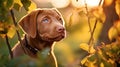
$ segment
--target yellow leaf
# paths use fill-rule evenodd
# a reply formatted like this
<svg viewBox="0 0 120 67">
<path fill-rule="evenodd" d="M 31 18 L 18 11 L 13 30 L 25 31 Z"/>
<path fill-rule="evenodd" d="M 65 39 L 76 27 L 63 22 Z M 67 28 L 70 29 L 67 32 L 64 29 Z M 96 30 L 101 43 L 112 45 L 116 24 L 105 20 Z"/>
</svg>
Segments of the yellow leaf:
<svg viewBox="0 0 120 67">
<path fill-rule="evenodd" d="M 100 67 L 104 67 L 104 64 L 102 63 L 100 63 Z"/>
<path fill-rule="evenodd" d="M 116 2 L 116 12 L 119 16 L 120 8 L 120 3 L 119 5 L 120 1 L 120 0 L 119 1 L 117 0 L 119 2 Z"/>
<path fill-rule="evenodd" d="M 114 59 L 110 59 L 107 61 L 113 64 L 115 63 L 115 60 Z"/>
<path fill-rule="evenodd" d="M 21 7 L 23 6 L 20 0 L 14 0 L 14 3 L 18 3 Z"/>
<path fill-rule="evenodd" d="M 119 20 L 115 22 L 114 25 L 118 32 L 119 34 L 120 32 L 120 20 Z"/>
<path fill-rule="evenodd" d="M 111 40 L 117 36 L 118 32 L 116 28 L 115 27 L 111 27 L 108 33 L 109 39 Z"/>
<path fill-rule="evenodd" d="M 103 54 L 101 50 L 102 49 L 98 49 L 98 52 L 101 56 Z"/>
<path fill-rule="evenodd" d="M 3 31 L 4 30 L 1 26 L 0 29 L 0 31 Z"/>
<path fill-rule="evenodd" d="M 105 6 L 109 6 L 113 1 L 114 0 L 105 0 Z"/>
<path fill-rule="evenodd" d="M 5 38 L 5 34 L 0 34 L 0 37 Z"/>
<path fill-rule="evenodd" d="M 12 26 L 11 26 L 8 31 L 7 36 L 11 38 L 15 35 L 15 31 L 16 32 L 14 27 Z"/>
<path fill-rule="evenodd" d="M 90 53 L 94 53 L 96 51 L 93 46 L 90 48 Z"/>
<path fill-rule="evenodd" d="M 87 61 L 88 57 L 88 56 L 84 58 L 83 58 L 81 62 L 82 65 Z"/>
<path fill-rule="evenodd" d="M 29 7 L 28 6 L 29 10 L 28 13 L 35 9 L 36 9 L 36 4 L 32 2 L 31 3 Z"/>
<path fill-rule="evenodd" d="M 86 43 L 81 43 L 80 46 L 80 48 L 88 52 L 89 50 L 89 45 Z"/>
<path fill-rule="evenodd" d="M 87 61 L 87 67 L 97 67 L 95 66 L 96 60 L 92 62 L 91 61 Z"/>
</svg>

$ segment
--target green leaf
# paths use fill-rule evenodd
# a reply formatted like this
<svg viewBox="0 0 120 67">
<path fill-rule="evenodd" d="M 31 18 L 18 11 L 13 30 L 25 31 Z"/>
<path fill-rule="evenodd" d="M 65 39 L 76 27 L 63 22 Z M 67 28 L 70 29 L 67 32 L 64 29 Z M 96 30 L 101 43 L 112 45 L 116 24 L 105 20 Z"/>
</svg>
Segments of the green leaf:
<svg viewBox="0 0 120 67">
<path fill-rule="evenodd" d="M 96 54 L 91 55 L 88 59 L 88 60 L 92 62 L 96 60 L 97 57 Z"/>
<path fill-rule="evenodd" d="M 16 3 L 20 5 L 21 8 L 23 5 L 21 2 L 21 0 L 14 0 L 14 3 Z"/>
<path fill-rule="evenodd" d="M 113 64 L 106 62 L 108 61 L 103 61 L 104 67 L 114 67 Z"/>
<path fill-rule="evenodd" d="M 30 0 L 21 0 L 21 4 L 22 3 L 24 8 L 28 11 L 29 10 L 28 7 L 30 6 L 31 2 Z"/>
<path fill-rule="evenodd" d="M 0 3 L 0 22 L 5 22 L 7 19 L 8 10 L 5 4 L 4 5 L 5 0 L 3 1 L 1 0 Z"/>
<path fill-rule="evenodd" d="M 0 0 L 0 6 L 4 6 L 3 5 L 6 0 Z"/>
<path fill-rule="evenodd" d="M 13 4 L 13 0 L 1 0 L 0 3 L 0 22 L 6 22 L 8 19 L 9 10 L 12 8 Z"/>
<path fill-rule="evenodd" d="M 19 5 L 21 4 L 15 3 L 14 2 L 14 7 L 13 8 L 17 10 L 18 11 L 19 11 L 21 6 Z"/>
<path fill-rule="evenodd" d="M 0 23 L 0 34 L 6 34 L 8 31 L 7 25 L 4 23 Z"/>
<path fill-rule="evenodd" d="M 13 5 L 13 0 L 6 0 L 6 7 L 9 9 L 11 9 Z"/>
</svg>

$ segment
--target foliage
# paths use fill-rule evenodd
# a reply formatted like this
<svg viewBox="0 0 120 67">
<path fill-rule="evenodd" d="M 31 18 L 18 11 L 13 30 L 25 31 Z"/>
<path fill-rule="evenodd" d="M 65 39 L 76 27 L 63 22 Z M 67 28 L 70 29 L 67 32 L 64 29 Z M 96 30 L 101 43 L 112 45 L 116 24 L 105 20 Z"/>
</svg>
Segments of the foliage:
<svg viewBox="0 0 120 67">
<path fill-rule="evenodd" d="M 116 62 L 120 63 L 120 37 L 118 37 L 115 42 L 114 42 L 110 44 L 106 44 L 108 45 L 102 44 L 101 46 L 97 46 L 96 49 L 94 49 L 92 53 L 89 53 L 88 49 L 87 51 L 86 48 L 82 47 L 79 47 L 84 50 L 85 50 L 90 54 L 84 58 L 81 62 L 82 65 L 89 67 L 97 67 L 95 66 L 100 67 L 116 67 Z"/>
<path fill-rule="evenodd" d="M 69 18 L 68 21 L 70 23 L 66 24 L 69 26 L 66 26 L 69 33 L 68 32 L 68 36 L 65 40 L 55 44 L 55 53 L 58 60 L 58 63 L 60 67 L 80 67 L 78 66 L 85 67 L 116 67 L 116 63 L 120 64 L 120 21 L 118 21 L 114 22 L 114 24 L 109 30 L 108 34 L 109 38 L 112 42 L 113 43 L 107 44 L 102 43 L 100 46 L 96 46 L 97 41 L 96 41 L 100 32 L 100 28 L 102 27 L 103 23 L 105 20 L 105 15 L 104 15 L 102 7 L 97 7 L 90 10 L 87 8 L 87 4 L 86 7 L 82 9 L 80 8 L 74 8 L 71 12 L 67 17 Z M 11 46 L 15 46 L 14 45 L 18 40 L 17 41 L 16 29 L 19 30 L 19 27 L 15 27 L 13 23 L 13 21 L 10 10 L 12 10 L 14 11 L 16 23 L 23 15 L 20 14 L 26 14 L 25 11 L 29 12 L 35 8 L 36 6 L 34 3 L 29 0 L 0 0 L 0 67 L 12 67 L 17 66 L 28 67 L 26 66 L 35 67 L 48 67 L 44 60 L 45 60 L 44 57 L 41 57 L 37 60 L 31 59 L 27 56 L 24 56 L 10 60 L 8 57 L 8 49 L 5 44 L 4 39 L 6 34 L 9 37 Z M 119 16 L 120 16 L 120 8 L 119 10 L 120 5 L 120 1 L 118 0 L 116 0 L 117 5 L 116 6 L 116 11 Z M 77 1 L 79 0 L 75 0 Z M 89 30 L 89 34 L 88 32 Z M 89 23 L 86 23 L 87 22 Z"/>
<path fill-rule="evenodd" d="M 94 41 L 92 38 L 92 37 L 90 39 L 88 43 L 89 44 L 84 43 L 80 44 L 80 48 L 86 51 L 88 52 L 86 53 L 90 54 L 85 57 L 80 61 L 80 65 L 84 67 L 84 66 L 87 67 L 117 67 L 118 65 L 119 63 L 120 65 L 120 22 L 118 19 L 109 30 L 108 35 L 111 42 L 112 40 L 112 43 L 108 44 L 103 43 L 99 46 L 95 46 Z M 90 19 L 88 15 L 88 19 L 90 20 L 91 18 Z M 93 36 L 94 32 L 92 34 L 90 35 Z M 88 21 L 89 24 L 91 22 L 89 21 Z M 90 34 L 92 31 L 91 29 Z M 96 16 L 95 16 L 96 18 L 98 17 Z M 95 29 L 95 24 L 94 27 Z M 94 15 L 93 13 L 92 15 Z M 92 30 L 94 31 L 94 29 Z"/>
<path fill-rule="evenodd" d="M 20 10 L 23 6 L 27 11 L 30 10 L 34 9 L 35 7 L 31 9 L 32 8 L 28 8 L 32 6 L 31 5 L 33 6 L 33 2 L 32 4 L 31 1 L 27 0 L 1 0 L 0 3 L 0 36 L 4 38 L 4 35 L 7 34 L 8 36 L 8 37 L 12 38 L 15 34 L 15 28 L 13 24 L 12 16 L 11 15 L 10 10 L 14 10 L 12 9 L 19 11 L 20 11 Z"/>
<path fill-rule="evenodd" d="M 3 44 L 5 44 L 2 38 L 3 38 L 7 39 L 6 42 L 10 42 L 8 40 L 6 37 L 6 36 L 12 39 L 13 38 L 14 38 L 16 31 L 19 29 L 16 25 L 16 28 L 13 22 L 17 23 L 16 18 L 15 16 L 11 14 L 11 10 L 17 11 L 17 12 L 21 11 L 22 8 L 26 9 L 26 11 L 30 10 L 29 11 L 34 9 L 35 8 L 35 4 L 31 3 L 31 1 L 29 0 L 1 0 L 0 3 L 0 50 L 1 48 L 0 53 L 0 58 L 1 62 L 0 60 L 0 66 L 2 67 L 7 66 L 8 67 L 12 65 L 12 66 L 17 64 L 15 62 L 19 60 L 19 61 L 22 60 L 23 62 L 23 59 L 21 58 L 19 59 L 9 60 L 8 56 L 10 56 L 8 54 L 9 50 L 7 51 L 8 48 L 10 48 L 10 47 L 6 48 L 7 47 Z M 6 44 L 9 46 L 12 46 L 8 44 L 10 43 L 8 43 Z M 13 43 L 15 42 L 13 41 L 12 41 Z M 22 65 L 25 67 L 24 65 L 26 64 Z M 14 21 L 13 19 L 14 16 Z M 32 8 L 31 6 L 32 4 Z"/>
</svg>

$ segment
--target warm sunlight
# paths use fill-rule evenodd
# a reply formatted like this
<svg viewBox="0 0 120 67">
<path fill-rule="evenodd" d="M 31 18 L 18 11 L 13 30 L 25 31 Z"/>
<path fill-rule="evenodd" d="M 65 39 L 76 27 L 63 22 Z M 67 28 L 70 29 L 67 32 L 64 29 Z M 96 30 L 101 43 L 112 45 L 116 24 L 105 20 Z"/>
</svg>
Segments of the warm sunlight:
<svg viewBox="0 0 120 67">
<path fill-rule="evenodd" d="M 86 0 L 87 5 L 91 7 L 98 6 L 100 1 L 101 0 Z"/>
<path fill-rule="evenodd" d="M 57 8 L 63 8 L 69 5 L 70 1 L 71 0 L 51 0 L 52 5 Z"/>
<path fill-rule="evenodd" d="M 74 6 L 80 8 L 80 7 L 84 7 L 85 6 L 85 2 L 86 3 L 88 7 L 95 7 L 99 5 L 100 0 L 81 0 L 75 1 L 77 0 L 72 0 L 73 7 Z M 102 0 L 102 1 L 103 1 L 104 0 Z"/>
<path fill-rule="evenodd" d="M 0 67 L 120 67 L 120 0 L 0 0 Z"/>
<path fill-rule="evenodd" d="M 57 8 L 62 8 L 67 7 L 70 3 L 71 2 L 74 7 L 79 7 L 77 8 L 84 7 L 85 6 L 85 2 L 89 8 L 95 7 L 99 5 L 99 3 L 101 0 L 77 0 L 79 1 L 75 0 L 51 0 L 52 5 Z M 103 3 L 103 0 L 102 0 L 101 4 Z"/>
</svg>

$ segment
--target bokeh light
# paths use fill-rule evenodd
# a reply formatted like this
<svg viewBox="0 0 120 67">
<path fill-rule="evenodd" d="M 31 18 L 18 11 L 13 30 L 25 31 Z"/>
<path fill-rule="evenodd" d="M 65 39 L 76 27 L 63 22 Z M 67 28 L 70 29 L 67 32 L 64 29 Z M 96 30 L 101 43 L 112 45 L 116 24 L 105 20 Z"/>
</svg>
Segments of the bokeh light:
<svg viewBox="0 0 120 67">
<path fill-rule="evenodd" d="M 85 5 L 86 3 L 88 7 L 95 7 L 99 5 L 100 0 L 81 0 L 75 1 L 77 0 L 71 0 L 73 6 L 77 7 L 78 8 L 86 6 Z M 103 0 L 102 1 L 103 3 Z"/>
<path fill-rule="evenodd" d="M 52 5 L 57 8 L 63 8 L 69 5 L 70 1 L 71 0 L 51 0 Z"/>
<path fill-rule="evenodd" d="M 86 3 L 88 7 L 91 8 L 98 6 L 100 1 L 101 1 L 101 6 L 103 2 L 103 0 L 77 0 L 79 1 L 75 0 L 51 0 L 52 5 L 57 8 L 62 8 L 66 7 L 71 4 L 75 7 L 79 8 L 84 7 L 85 7 L 85 5 Z"/>
</svg>

